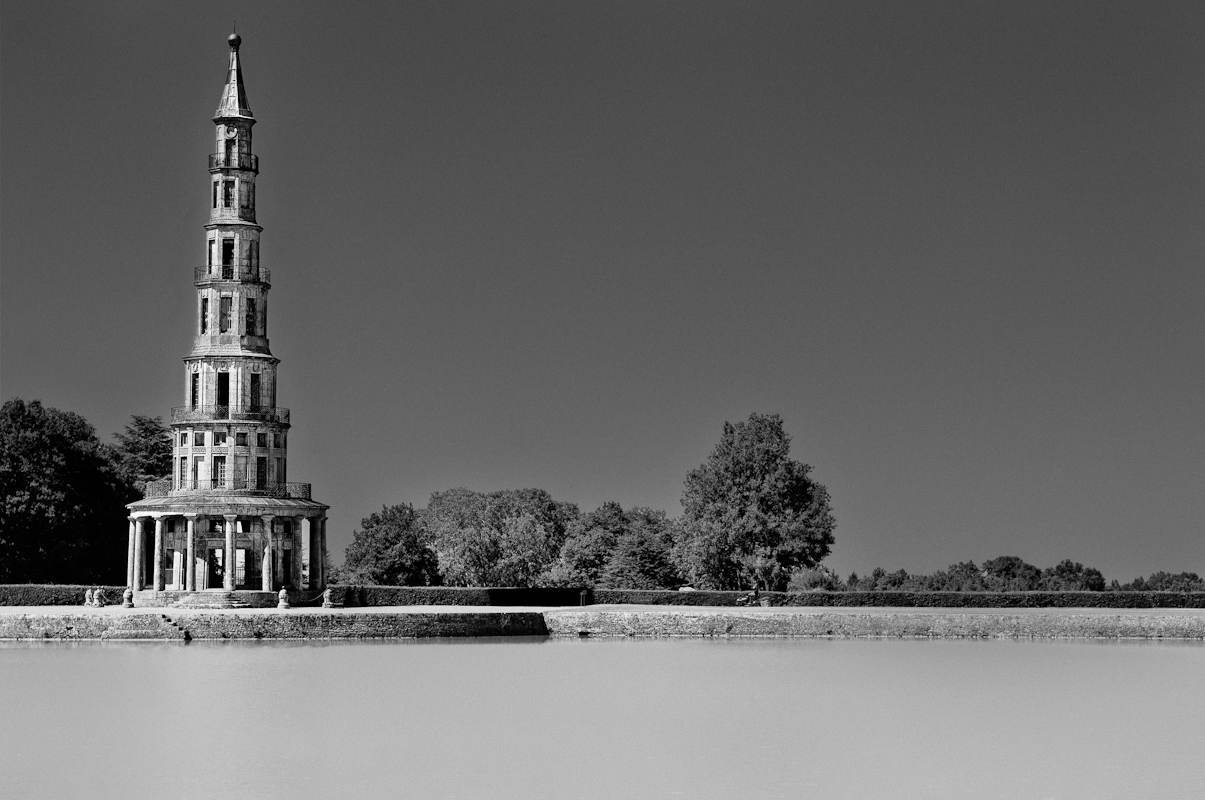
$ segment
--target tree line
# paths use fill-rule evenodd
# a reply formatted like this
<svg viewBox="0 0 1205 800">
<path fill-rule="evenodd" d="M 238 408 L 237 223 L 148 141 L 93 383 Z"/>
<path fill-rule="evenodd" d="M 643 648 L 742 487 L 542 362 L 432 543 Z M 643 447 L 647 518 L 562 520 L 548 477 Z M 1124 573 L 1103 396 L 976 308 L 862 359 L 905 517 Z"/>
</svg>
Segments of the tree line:
<svg viewBox="0 0 1205 800">
<path fill-rule="evenodd" d="M 818 565 L 831 551 L 835 522 L 826 488 L 812 479 L 810 466 L 790 458 L 790 439 L 778 414 L 754 414 L 738 424 L 725 423 L 718 443 L 704 464 L 687 474 L 681 517 L 670 518 L 664 511 L 609 502 L 585 514 L 574 504 L 555 500 L 543 489 L 479 492 L 463 488 L 435 492 L 423 509 L 404 504 L 386 507 L 363 520 L 335 577 L 343 583 L 419 585 L 624 588 L 637 589 L 676 588 L 688 584 L 698 588 L 783 590 L 796 573 Z"/>
<path fill-rule="evenodd" d="M 1158 571 L 1146 578 L 1138 577 L 1124 584 L 1115 579 L 1107 582 L 1100 570 L 1066 559 L 1053 566 L 1041 569 L 1015 556 L 1003 556 L 976 564 L 972 561 L 957 563 L 931 574 L 913 574 L 902 569 L 892 572 L 879 567 L 863 577 L 854 572 L 844 580 L 823 566 L 800 572 L 791 582 L 791 589 L 802 591 L 904 591 L 913 592 L 936 591 L 995 592 L 1022 591 L 1172 591 L 1176 592 L 1205 591 L 1205 580 L 1193 572 L 1172 573 Z"/>
</svg>

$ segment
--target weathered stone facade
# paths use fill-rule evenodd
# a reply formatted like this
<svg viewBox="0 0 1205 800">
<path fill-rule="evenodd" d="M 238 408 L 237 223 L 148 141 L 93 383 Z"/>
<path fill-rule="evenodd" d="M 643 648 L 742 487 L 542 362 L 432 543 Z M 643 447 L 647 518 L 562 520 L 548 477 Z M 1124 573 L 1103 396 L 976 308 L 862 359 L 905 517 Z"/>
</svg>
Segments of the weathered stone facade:
<svg viewBox="0 0 1205 800">
<path fill-rule="evenodd" d="M 237 35 L 231 35 L 228 74 L 215 118 L 215 149 L 209 159 L 211 216 L 206 228 L 204 264 L 193 269 L 197 316 L 196 337 L 185 363 L 185 405 L 172 409 L 173 473 L 170 479 L 149 484 L 145 499 L 130 505 L 127 584 L 134 592 L 136 604 L 162 604 L 156 595 L 161 592 L 319 590 L 326 586 L 326 505 L 311 500 L 309 484 L 287 482 L 289 411 L 276 405 L 277 360 L 270 352 L 267 331 L 267 299 L 271 275 L 260 263 L 260 227 L 256 224 L 255 197 L 258 157 L 252 153 L 252 128 L 255 123 L 244 88 Z"/>
</svg>

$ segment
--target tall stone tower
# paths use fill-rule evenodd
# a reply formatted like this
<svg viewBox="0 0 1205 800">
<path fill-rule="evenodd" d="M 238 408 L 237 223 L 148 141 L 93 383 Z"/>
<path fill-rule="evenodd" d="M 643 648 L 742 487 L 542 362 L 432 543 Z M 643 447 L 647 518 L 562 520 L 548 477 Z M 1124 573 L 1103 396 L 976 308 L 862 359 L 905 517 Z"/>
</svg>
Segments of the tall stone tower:
<svg viewBox="0 0 1205 800">
<path fill-rule="evenodd" d="M 215 149 L 209 157 L 210 180 L 204 263 L 194 269 L 197 319 L 193 348 L 185 360 L 185 406 L 172 408 L 173 476 L 148 486 L 145 499 L 129 505 L 128 581 L 138 605 L 265 605 L 276 602 L 272 593 L 282 588 L 313 594 L 325 588 L 325 506 L 310 499 L 310 485 L 286 481 L 290 411 L 276 406 L 278 361 L 269 350 L 267 302 L 271 274 L 260 262 L 260 226 L 256 224 L 255 194 L 258 160 L 252 149 L 253 117 L 244 85 L 239 54 L 240 36 L 229 36 L 230 54 L 227 76 L 215 118 Z M 209 591 L 224 595 L 182 595 Z"/>
</svg>

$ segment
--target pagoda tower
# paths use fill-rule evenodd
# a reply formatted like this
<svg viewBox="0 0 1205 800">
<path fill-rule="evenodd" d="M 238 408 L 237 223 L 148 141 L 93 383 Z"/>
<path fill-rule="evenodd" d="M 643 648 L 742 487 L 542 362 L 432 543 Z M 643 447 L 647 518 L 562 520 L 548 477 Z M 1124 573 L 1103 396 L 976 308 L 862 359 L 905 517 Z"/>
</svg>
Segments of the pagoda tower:
<svg viewBox="0 0 1205 800">
<path fill-rule="evenodd" d="M 130 505 L 127 579 L 137 605 L 274 605 L 280 588 L 309 597 L 326 586 L 326 505 L 311 500 L 309 484 L 286 481 L 290 410 L 276 406 L 278 360 L 269 352 L 267 297 L 271 284 L 270 271 L 260 265 L 260 226 L 256 223 L 255 185 L 259 164 L 252 148 L 253 117 L 244 85 L 239 54 L 240 36 L 232 34 L 226 80 L 215 117 L 215 148 L 209 159 L 210 180 L 204 264 L 194 269 L 197 317 L 194 344 L 185 362 L 185 406 L 172 408 L 173 477 L 147 485 L 146 498 Z"/>
</svg>

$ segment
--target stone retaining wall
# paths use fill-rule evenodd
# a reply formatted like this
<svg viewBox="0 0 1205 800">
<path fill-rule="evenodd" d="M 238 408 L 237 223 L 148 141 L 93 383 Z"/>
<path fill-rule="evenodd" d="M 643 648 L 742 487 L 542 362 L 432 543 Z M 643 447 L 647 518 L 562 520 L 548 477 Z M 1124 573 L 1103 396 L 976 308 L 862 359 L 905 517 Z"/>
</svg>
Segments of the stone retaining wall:
<svg viewBox="0 0 1205 800">
<path fill-rule="evenodd" d="M 539 612 L 426 613 L 284 612 L 259 613 L 162 609 L 148 611 L 93 613 L 37 613 L 0 615 L 0 640 L 97 640 L 137 639 L 160 640 L 424 638 L 429 637 L 544 636 L 549 633 Z"/>
<path fill-rule="evenodd" d="M 742 636 L 778 637 L 899 638 L 1152 638 L 1205 639 L 1205 615 L 1077 614 L 1070 612 L 1035 614 L 983 614 L 882 612 L 785 612 L 690 611 L 676 609 L 672 611 L 652 610 L 558 610 L 545 612 L 545 620 L 551 636 L 652 637 L 719 637 Z"/>
</svg>

